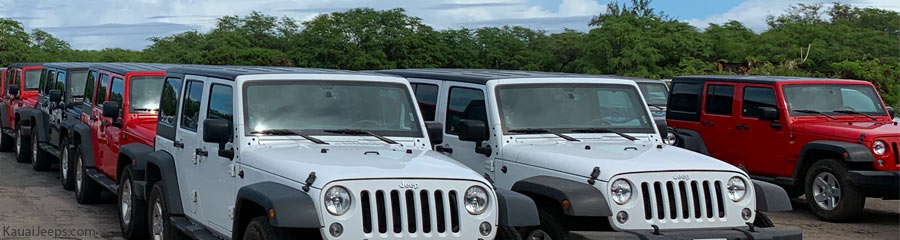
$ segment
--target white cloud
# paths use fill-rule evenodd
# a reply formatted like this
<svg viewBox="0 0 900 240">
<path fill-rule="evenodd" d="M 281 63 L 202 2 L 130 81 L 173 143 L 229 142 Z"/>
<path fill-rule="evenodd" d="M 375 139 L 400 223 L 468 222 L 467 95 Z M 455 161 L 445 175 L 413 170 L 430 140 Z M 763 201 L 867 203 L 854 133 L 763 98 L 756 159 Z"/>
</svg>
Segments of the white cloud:
<svg viewBox="0 0 900 240">
<path fill-rule="evenodd" d="M 844 4 L 851 4 L 857 7 L 872 7 L 900 11 L 900 0 L 748 0 L 724 13 L 714 15 L 701 19 L 694 18 L 686 21 L 692 25 L 702 29 L 707 27 L 711 23 L 721 24 L 733 20 L 739 21 L 749 28 L 757 32 L 765 31 L 768 27 L 765 21 L 766 17 L 770 15 L 778 16 L 791 6 L 801 3 L 810 4 L 820 3 L 827 6 L 834 2 L 838 2 Z"/>
</svg>

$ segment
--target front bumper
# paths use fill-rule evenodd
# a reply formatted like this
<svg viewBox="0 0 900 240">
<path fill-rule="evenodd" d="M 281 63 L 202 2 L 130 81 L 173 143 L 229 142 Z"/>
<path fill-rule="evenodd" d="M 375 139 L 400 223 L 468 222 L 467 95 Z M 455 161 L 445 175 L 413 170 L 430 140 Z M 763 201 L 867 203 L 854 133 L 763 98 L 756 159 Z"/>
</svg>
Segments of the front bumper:
<svg viewBox="0 0 900 240">
<path fill-rule="evenodd" d="M 570 232 L 570 240 L 626 239 L 675 239 L 679 240 L 704 239 L 726 239 L 731 240 L 754 239 L 791 240 L 802 239 L 802 230 L 794 227 L 786 227 L 756 228 L 751 232 L 748 227 L 740 227 L 742 228 L 695 230 L 671 230 L 667 231 L 663 230 L 656 234 L 649 230 L 645 231 L 603 232 Z"/>
<path fill-rule="evenodd" d="M 848 175 L 852 183 L 857 187 L 864 191 L 867 197 L 878 197 L 886 199 L 900 199 L 900 172 L 896 171 L 849 171 Z"/>
</svg>

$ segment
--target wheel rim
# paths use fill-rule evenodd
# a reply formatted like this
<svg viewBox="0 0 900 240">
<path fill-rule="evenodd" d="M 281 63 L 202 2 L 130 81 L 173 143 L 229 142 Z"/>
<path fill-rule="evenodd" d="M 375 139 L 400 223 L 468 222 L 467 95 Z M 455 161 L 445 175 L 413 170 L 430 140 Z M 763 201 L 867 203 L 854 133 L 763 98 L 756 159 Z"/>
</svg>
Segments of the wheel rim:
<svg viewBox="0 0 900 240">
<path fill-rule="evenodd" d="M 828 172 L 823 172 L 816 175 L 812 188 L 813 199 L 820 208 L 830 211 L 836 208 L 840 202 L 841 198 L 841 191 L 840 184 L 835 176 Z"/>
<path fill-rule="evenodd" d="M 75 163 L 76 165 L 76 170 L 75 168 L 76 174 L 76 191 L 80 193 L 83 186 L 83 173 L 81 160 L 80 156 L 79 156 Z"/>
<path fill-rule="evenodd" d="M 151 221 L 152 221 L 151 225 L 152 237 L 155 240 L 163 240 L 163 230 L 164 232 L 163 220 L 162 207 L 158 199 L 153 204 L 153 208 Z"/>
<path fill-rule="evenodd" d="M 132 193 L 131 182 L 132 181 L 126 180 L 122 187 L 122 192 L 120 196 L 120 202 L 121 214 L 122 220 L 125 225 L 129 225 L 131 218 L 131 209 L 132 211 L 131 204 L 132 199 L 131 197 Z"/>
<path fill-rule="evenodd" d="M 15 151 L 17 155 L 20 154 L 21 148 L 21 127 L 18 128 L 16 132 L 15 147 Z"/>
<path fill-rule="evenodd" d="M 68 182 L 68 173 L 69 169 L 68 164 L 68 159 L 69 155 L 68 152 L 68 148 L 64 145 L 63 148 L 62 155 L 60 160 L 61 178 L 64 182 Z"/>
<path fill-rule="evenodd" d="M 552 239 L 545 231 L 541 230 L 538 229 L 531 232 L 526 238 L 528 240 L 552 240 Z"/>
<path fill-rule="evenodd" d="M 32 152 L 31 150 L 32 158 L 32 164 L 35 166 L 39 165 L 38 164 L 38 145 L 37 138 L 35 134 L 32 134 L 31 143 L 32 141 Z"/>
</svg>

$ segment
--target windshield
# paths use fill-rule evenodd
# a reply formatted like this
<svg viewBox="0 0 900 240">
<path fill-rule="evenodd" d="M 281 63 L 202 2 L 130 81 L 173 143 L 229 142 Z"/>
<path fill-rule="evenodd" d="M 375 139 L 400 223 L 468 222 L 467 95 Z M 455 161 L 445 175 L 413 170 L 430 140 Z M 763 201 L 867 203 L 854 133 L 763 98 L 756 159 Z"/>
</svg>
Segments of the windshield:
<svg viewBox="0 0 900 240">
<path fill-rule="evenodd" d="M 83 97 L 84 93 L 85 83 L 87 79 L 87 71 L 75 71 L 71 72 L 70 79 L 69 89 L 67 90 L 71 96 Z"/>
<path fill-rule="evenodd" d="M 327 135 L 340 134 L 324 131 L 349 129 L 360 130 L 386 136 L 422 137 L 417 115 L 410 95 L 406 85 L 395 83 L 379 83 L 336 81 L 283 81 L 251 84 L 245 89 L 245 119 L 248 133 L 260 133 L 269 130 L 292 130 L 308 134 Z"/>
<path fill-rule="evenodd" d="M 130 84 L 129 98 L 131 111 L 158 111 L 162 88 L 164 82 L 162 76 L 138 76 L 136 77 L 131 77 Z"/>
<path fill-rule="evenodd" d="M 544 129 L 562 133 L 571 132 L 578 129 L 601 128 L 632 133 L 654 133 L 645 105 L 640 101 L 640 95 L 634 87 L 620 85 L 594 84 L 524 84 L 503 86 L 499 87 L 497 91 L 501 117 L 504 131 L 520 129 Z"/>
<path fill-rule="evenodd" d="M 25 89 L 30 90 L 38 89 L 40 84 L 40 78 L 42 71 L 40 70 L 29 70 L 25 72 Z"/>
<path fill-rule="evenodd" d="M 638 83 L 641 92 L 649 105 L 656 106 L 666 106 L 668 98 L 668 90 L 666 87 L 665 83 L 659 82 L 661 83 Z"/>
<path fill-rule="evenodd" d="M 783 87 L 784 93 L 791 115 L 802 116 L 817 115 L 808 111 L 804 114 L 796 111 L 812 110 L 833 115 L 855 115 L 849 111 L 872 115 L 885 116 L 886 112 L 879 98 L 874 89 L 870 86 L 864 85 L 832 84 L 822 85 L 790 85 Z"/>
</svg>

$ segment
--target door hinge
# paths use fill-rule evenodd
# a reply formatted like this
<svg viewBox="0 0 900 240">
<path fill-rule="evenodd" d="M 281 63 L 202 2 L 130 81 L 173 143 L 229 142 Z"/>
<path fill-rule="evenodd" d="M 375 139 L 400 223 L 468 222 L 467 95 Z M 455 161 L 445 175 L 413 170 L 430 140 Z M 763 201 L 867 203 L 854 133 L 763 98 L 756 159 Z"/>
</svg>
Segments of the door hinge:
<svg viewBox="0 0 900 240">
<path fill-rule="evenodd" d="M 199 157 L 196 153 L 196 152 L 192 154 L 192 158 L 194 166 L 195 165 L 197 165 L 199 161 Z"/>
<path fill-rule="evenodd" d="M 237 172 L 237 166 L 234 164 L 229 164 L 229 174 L 231 177 L 235 177 Z"/>
<path fill-rule="evenodd" d="M 234 219 L 235 213 L 235 208 L 234 206 L 230 206 L 228 207 L 228 211 L 227 213 L 230 219 Z"/>
<path fill-rule="evenodd" d="M 198 193 L 195 189 L 192 193 L 193 194 L 192 199 L 193 202 L 196 203 L 198 202 Z"/>
</svg>

